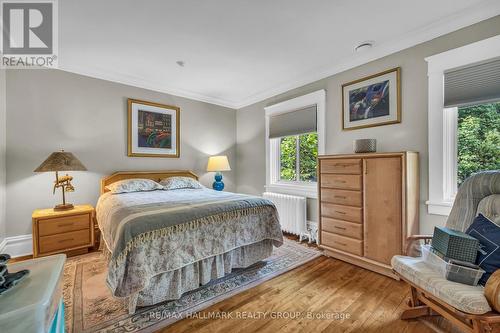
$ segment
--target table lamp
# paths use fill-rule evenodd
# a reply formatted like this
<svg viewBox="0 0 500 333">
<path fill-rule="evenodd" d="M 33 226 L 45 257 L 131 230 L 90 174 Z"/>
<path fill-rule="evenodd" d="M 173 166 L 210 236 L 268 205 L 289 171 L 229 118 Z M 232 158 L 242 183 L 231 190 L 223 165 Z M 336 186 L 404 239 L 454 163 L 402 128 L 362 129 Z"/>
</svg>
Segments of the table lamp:
<svg viewBox="0 0 500 333">
<path fill-rule="evenodd" d="M 71 182 L 74 178 L 67 174 L 59 178 L 58 171 L 86 171 L 86 168 L 72 153 L 62 150 L 59 152 L 54 152 L 39 166 L 33 172 L 55 172 L 56 178 L 53 188 L 53 192 L 54 194 L 57 188 L 61 188 L 62 192 L 62 204 L 56 205 L 53 210 L 68 210 L 74 208 L 73 204 L 66 203 L 65 192 L 72 192 L 75 190 Z"/>
<path fill-rule="evenodd" d="M 214 190 L 221 191 L 224 189 L 224 184 L 222 181 L 223 177 L 221 171 L 230 171 L 231 169 L 228 160 L 227 156 L 223 155 L 221 156 L 215 156 L 209 157 L 207 168 L 207 171 L 212 172 L 216 172 L 215 176 L 215 180 L 212 186 Z"/>
</svg>

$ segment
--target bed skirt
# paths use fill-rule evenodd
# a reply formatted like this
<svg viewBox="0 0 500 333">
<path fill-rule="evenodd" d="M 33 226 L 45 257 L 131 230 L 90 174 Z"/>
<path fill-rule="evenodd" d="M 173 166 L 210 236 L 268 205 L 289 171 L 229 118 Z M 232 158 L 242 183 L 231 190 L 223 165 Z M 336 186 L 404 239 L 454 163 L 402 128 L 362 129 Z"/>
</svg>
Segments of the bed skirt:
<svg viewBox="0 0 500 333">
<path fill-rule="evenodd" d="M 221 278 L 230 273 L 236 268 L 246 268 L 271 256 L 273 249 L 273 240 L 267 239 L 259 242 L 234 249 L 223 254 L 204 259 L 176 270 L 161 273 L 151 278 L 145 288 L 140 291 L 128 297 L 129 309 L 129 313 L 134 314 L 137 307 L 149 306 L 169 300 L 179 299 L 185 293 L 197 289 L 213 280 Z M 107 251 L 106 245 L 102 250 Z"/>
</svg>

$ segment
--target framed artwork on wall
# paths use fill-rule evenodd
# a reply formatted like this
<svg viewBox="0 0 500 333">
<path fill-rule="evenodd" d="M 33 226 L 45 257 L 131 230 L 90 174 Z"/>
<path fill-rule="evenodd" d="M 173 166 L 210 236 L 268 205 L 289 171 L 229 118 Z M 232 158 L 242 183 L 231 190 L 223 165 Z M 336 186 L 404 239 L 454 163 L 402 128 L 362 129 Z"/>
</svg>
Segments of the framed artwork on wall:
<svg viewBox="0 0 500 333">
<path fill-rule="evenodd" d="M 172 106 L 132 99 L 128 99 L 128 156 L 135 157 L 155 157 L 178 158 L 180 155 L 180 108 Z"/>
<path fill-rule="evenodd" d="M 342 98 L 343 130 L 350 130 L 392 124 L 401 122 L 401 88 L 400 75 L 401 69 L 399 67 L 356 80 L 342 85 Z"/>
</svg>

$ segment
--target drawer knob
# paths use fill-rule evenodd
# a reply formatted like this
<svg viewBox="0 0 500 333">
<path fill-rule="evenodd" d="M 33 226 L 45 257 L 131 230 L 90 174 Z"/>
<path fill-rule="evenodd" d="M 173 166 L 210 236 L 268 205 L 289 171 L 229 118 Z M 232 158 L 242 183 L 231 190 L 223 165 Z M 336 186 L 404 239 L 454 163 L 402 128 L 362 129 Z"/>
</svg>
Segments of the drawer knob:
<svg viewBox="0 0 500 333">
<path fill-rule="evenodd" d="M 344 215 L 346 214 L 346 212 L 340 211 L 335 211 L 336 213 Z"/>
<path fill-rule="evenodd" d="M 340 183 L 346 183 L 346 181 L 344 180 L 335 180 L 335 182 Z"/>
<path fill-rule="evenodd" d="M 65 227 L 72 226 L 73 224 L 71 221 L 70 223 L 66 223 L 58 224 L 58 227 Z"/>
<path fill-rule="evenodd" d="M 345 230 L 347 229 L 345 227 L 335 226 L 334 226 L 336 229 Z"/>
<path fill-rule="evenodd" d="M 339 242 L 336 242 L 337 244 L 343 246 L 347 246 L 347 244 Z"/>
<path fill-rule="evenodd" d="M 333 197 L 341 199 L 346 199 L 346 196 L 343 196 L 337 195 Z"/>
</svg>

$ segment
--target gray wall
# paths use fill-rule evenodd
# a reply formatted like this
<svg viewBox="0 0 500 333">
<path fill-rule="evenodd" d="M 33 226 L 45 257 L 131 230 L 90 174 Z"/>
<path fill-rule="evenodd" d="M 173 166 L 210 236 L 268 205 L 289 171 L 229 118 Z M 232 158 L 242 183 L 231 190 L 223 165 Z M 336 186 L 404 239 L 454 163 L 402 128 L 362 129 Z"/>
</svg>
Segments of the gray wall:
<svg viewBox="0 0 500 333">
<path fill-rule="evenodd" d="M 6 168 L 5 160 L 6 142 L 6 74 L 4 69 L 0 69 L 0 244 L 5 236 L 6 207 L 5 204 L 6 192 L 5 194 Z"/>
<path fill-rule="evenodd" d="M 195 170 L 205 185 L 211 185 L 213 175 L 205 172 L 208 155 L 227 154 L 231 165 L 235 170 L 236 134 L 236 111 L 218 106 L 169 95 L 56 70 L 7 70 L 7 81 L 7 237 L 31 233 L 31 214 L 33 209 L 53 206 L 61 200 L 60 193 L 52 194 L 53 173 L 34 174 L 33 170 L 52 152 L 62 148 L 75 154 L 87 168 L 89 172 L 74 172 L 76 192 L 69 194 L 69 202 L 96 204 L 99 193 L 99 180 L 103 176 L 119 170 L 141 170 L 186 169 Z M 127 158 L 126 134 L 127 124 L 127 98 L 141 99 L 181 107 L 181 155 L 180 159 L 162 158 Z M 227 190 L 235 190 L 236 171 L 225 172 L 225 182 Z"/>
<path fill-rule="evenodd" d="M 427 65 L 424 58 L 428 56 L 500 34 L 500 15 L 493 18 L 377 60 L 252 105 L 237 111 L 237 188 L 238 192 L 257 194 L 263 192 L 265 183 L 265 132 L 264 107 L 320 89 L 325 89 L 327 93 L 326 128 L 326 154 L 352 153 L 352 143 L 355 138 L 376 138 L 378 143 L 378 151 L 384 152 L 410 150 L 420 152 L 421 171 L 420 176 L 421 193 L 420 198 L 421 232 L 431 233 L 434 225 L 443 225 L 446 217 L 428 214 L 425 202 L 428 197 L 428 148 L 427 117 Z M 398 124 L 350 131 L 342 131 L 341 98 L 341 84 L 397 66 L 402 67 L 402 123 Z M 310 200 L 309 206 L 315 210 L 310 213 L 310 219 L 317 218 L 317 206 L 315 200 Z"/>
</svg>

